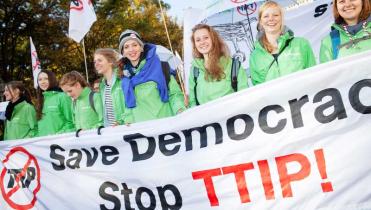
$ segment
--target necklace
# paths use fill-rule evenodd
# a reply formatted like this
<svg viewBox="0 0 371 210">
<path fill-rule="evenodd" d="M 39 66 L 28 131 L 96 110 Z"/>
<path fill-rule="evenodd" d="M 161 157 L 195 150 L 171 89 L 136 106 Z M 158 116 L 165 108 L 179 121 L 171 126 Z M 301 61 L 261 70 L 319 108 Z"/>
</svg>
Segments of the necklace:
<svg viewBox="0 0 371 210">
<path fill-rule="evenodd" d="M 346 25 L 342 25 L 343 28 L 346 34 L 349 38 L 350 40 L 349 42 L 352 47 L 356 46 L 355 45 L 354 39 L 353 37 L 348 30 L 347 26 Z M 366 30 L 366 25 L 368 21 L 364 21 L 362 25 L 362 29 L 360 30 L 365 30 L 366 32 L 365 28 Z"/>
</svg>

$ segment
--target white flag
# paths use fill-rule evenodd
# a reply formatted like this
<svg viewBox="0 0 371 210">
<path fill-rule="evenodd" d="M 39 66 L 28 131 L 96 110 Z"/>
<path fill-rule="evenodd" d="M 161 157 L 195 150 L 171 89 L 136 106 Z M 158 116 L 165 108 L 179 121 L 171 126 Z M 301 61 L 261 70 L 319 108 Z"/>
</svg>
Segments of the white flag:
<svg viewBox="0 0 371 210">
<path fill-rule="evenodd" d="M 74 41 L 79 42 L 80 42 L 89 30 L 92 25 L 96 20 L 97 19 L 94 10 L 91 0 L 71 0 L 70 7 L 69 28 L 69 37 L 73 39 Z"/>
<path fill-rule="evenodd" d="M 38 86 L 37 78 L 39 73 L 40 73 L 41 69 L 40 64 L 40 62 L 37 55 L 36 49 L 34 45 L 31 36 L 30 38 L 31 56 L 32 63 L 32 67 L 34 82 L 34 88 L 36 89 Z"/>
</svg>

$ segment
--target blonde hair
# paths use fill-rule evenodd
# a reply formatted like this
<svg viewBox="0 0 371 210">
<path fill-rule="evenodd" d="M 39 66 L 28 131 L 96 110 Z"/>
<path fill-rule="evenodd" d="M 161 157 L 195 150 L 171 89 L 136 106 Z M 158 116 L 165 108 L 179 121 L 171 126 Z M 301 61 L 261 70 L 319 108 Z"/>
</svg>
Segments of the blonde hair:
<svg viewBox="0 0 371 210">
<path fill-rule="evenodd" d="M 359 15 L 358 23 L 367 19 L 370 15 L 371 9 L 371 5 L 370 0 L 362 0 L 362 9 Z M 333 0 L 333 12 L 336 25 L 337 24 L 346 24 L 345 20 L 340 15 L 337 8 L 337 4 L 338 0 Z"/>
<path fill-rule="evenodd" d="M 272 53 L 275 49 L 269 42 L 261 25 L 261 20 L 263 12 L 270 8 L 278 8 L 280 12 L 281 16 L 281 34 L 284 30 L 284 11 L 283 9 L 277 2 L 273 1 L 268 1 L 261 5 L 258 12 L 258 30 L 263 32 L 263 35 L 261 39 L 263 46 L 269 53 Z"/>
<path fill-rule="evenodd" d="M 94 53 L 94 55 L 101 55 L 106 58 L 108 62 L 113 64 L 113 67 L 117 67 L 118 62 L 119 58 L 119 53 L 114 50 L 115 49 L 109 48 L 99 48 L 101 49 L 97 49 Z"/>
<path fill-rule="evenodd" d="M 220 62 L 219 61 L 222 56 L 226 56 L 225 57 L 229 56 L 229 50 L 223 39 L 221 37 L 211 26 L 204 24 L 197 24 L 192 30 L 192 34 L 191 39 L 193 50 L 193 56 L 196 58 L 203 58 L 203 56 L 197 49 L 195 43 L 195 39 L 194 35 L 196 31 L 202 29 L 206 29 L 209 33 L 212 44 L 212 47 L 209 53 L 209 58 L 210 60 L 208 68 L 205 66 L 206 71 L 205 78 L 208 81 L 210 76 L 212 80 L 216 80 L 219 81 L 225 77 L 224 69 L 220 66 Z"/>
</svg>

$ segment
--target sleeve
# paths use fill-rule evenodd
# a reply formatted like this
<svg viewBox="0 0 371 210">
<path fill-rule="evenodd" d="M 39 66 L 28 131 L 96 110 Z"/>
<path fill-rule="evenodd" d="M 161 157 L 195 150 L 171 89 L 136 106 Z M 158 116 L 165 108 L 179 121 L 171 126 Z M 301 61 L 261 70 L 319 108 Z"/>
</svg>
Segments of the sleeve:
<svg viewBox="0 0 371 210">
<path fill-rule="evenodd" d="M 98 119 L 97 123 L 95 127 L 97 127 L 97 128 L 104 125 L 103 118 L 103 105 L 101 95 L 100 93 L 95 93 L 94 96 L 94 104 L 98 118 Z"/>
<path fill-rule="evenodd" d="M 306 61 L 305 68 L 308 68 L 316 65 L 316 60 L 311 46 L 309 42 L 310 41 L 305 40 L 305 48 L 303 49 L 306 49 Z"/>
<path fill-rule="evenodd" d="M 189 91 L 188 90 L 189 96 L 189 107 L 193 107 L 196 106 L 196 101 L 194 92 L 195 90 L 194 91 L 195 85 L 194 76 L 193 72 L 194 66 L 193 64 L 189 72 L 189 76 L 188 81 L 189 81 L 188 85 Z"/>
<path fill-rule="evenodd" d="M 185 110 L 184 100 L 184 96 L 181 90 L 179 85 L 175 79 L 174 76 L 170 75 L 169 88 L 169 101 L 174 114 L 178 113 L 179 110 Z"/>
<path fill-rule="evenodd" d="M 241 65 L 238 73 L 237 79 L 238 83 L 238 91 L 245 89 L 248 87 L 247 76 L 246 70 L 242 67 L 242 63 Z"/>
<path fill-rule="evenodd" d="M 251 75 L 251 79 L 254 86 L 260 83 L 261 83 L 258 79 L 257 68 L 255 60 L 255 56 L 254 53 L 251 53 L 249 60 L 249 66 Z"/>
<path fill-rule="evenodd" d="M 72 117 L 72 101 L 70 97 L 63 93 L 60 99 L 60 108 L 64 118 L 65 123 L 61 130 L 61 133 L 73 131 L 75 130 L 75 128 Z"/>
<path fill-rule="evenodd" d="M 329 35 L 321 41 L 320 54 L 320 63 L 324 63 L 333 60 L 333 56 L 332 47 L 331 38 Z"/>
<path fill-rule="evenodd" d="M 37 130 L 38 132 L 37 126 L 36 111 L 32 104 L 29 106 L 28 107 L 27 116 L 27 120 L 30 130 L 27 136 L 29 138 L 37 136 Z"/>
</svg>

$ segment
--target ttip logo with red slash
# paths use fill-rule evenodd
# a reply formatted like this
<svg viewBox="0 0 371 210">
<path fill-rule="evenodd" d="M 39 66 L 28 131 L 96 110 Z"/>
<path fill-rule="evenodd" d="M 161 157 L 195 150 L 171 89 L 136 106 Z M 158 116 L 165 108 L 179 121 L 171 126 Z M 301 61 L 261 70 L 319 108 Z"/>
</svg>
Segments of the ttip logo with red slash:
<svg viewBox="0 0 371 210">
<path fill-rule="evenodd" d="M 247 0 L 231 0 L 232 3 L 243 3 L 249 1 Z"/>
<path fill-rule="evenodd" d="M 37 200 L 36 194 L 40 191 L 40 169 L 36 158 L 31 154 L 23 147 L 16 147 L 11 149 L 2 162 L 4 167 L 1 172 L 0 179 L 0 183 L 1 193 L 3 198 L 9 206 L 15 209 L 21 210 L 25 210 L 33 208 Z M 18 163 L 16 164 L 21 167 L 14 167 L 14 163 Z"/>
<path fill-rule="evenodd" d="M 234 174 L 238 192 L 240 196 L 241 203 L 247 203 L 251 201 L 245 176 L 245 172 L 249 170 L 254 170 L 254 164 L 250 162 L 237 165 L 229 166 L 218 168 L 192 172 L 192 176 L 194 180 L 202 179 L 204 183 L 209 201 L 211 206 L 219 206 L 219 201 L 212 178 L 218 176 L 224 176 L 230 174 Z M 311 174 L 311 163 L 306 155 L 299 153 L 296 153 L 278 157 L 275 158 L 283 198 L 293 197 L 293 192 L 291 186 L 293 183 L 304 179 Z M 258 160 L 257 164 L 261 177 L 261 181 L 266 200 L 271 200 L 275 199 L 275 195 L 271 173 L 267 160 Z M 320 185 L 323 192 L 325 193 L 334 191 L 331 181 L 326 181 L 328 177 L 327 176 L 325 158 L 323 149 L 318 149 L 314 151 L 317 168 L 320 176 L 323 181 Z M 300 170 L 294 173 L 289 173 L 288 164 L 296 163 L 300 165 Z"/>
<path fill-rule="evenodd" d="M 70 10 L 71 8 L 71 10 L 75 10 L 80 11 L 84 9 L 84 2 L 81 0 L 71 0 Z M 88 4 L 90 5 L 92 4 L 91 0 L 88 0 Z"/>
</svg>

